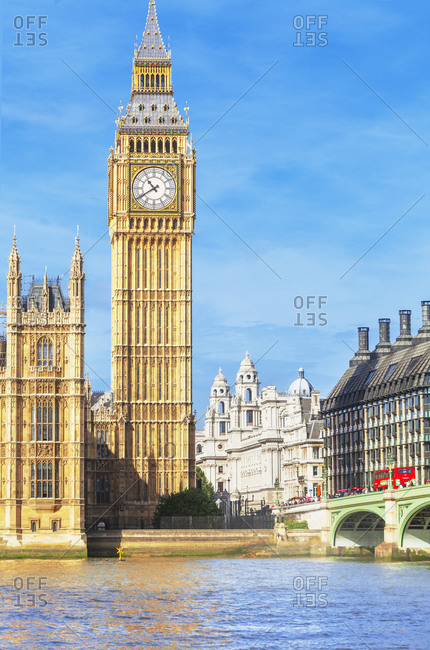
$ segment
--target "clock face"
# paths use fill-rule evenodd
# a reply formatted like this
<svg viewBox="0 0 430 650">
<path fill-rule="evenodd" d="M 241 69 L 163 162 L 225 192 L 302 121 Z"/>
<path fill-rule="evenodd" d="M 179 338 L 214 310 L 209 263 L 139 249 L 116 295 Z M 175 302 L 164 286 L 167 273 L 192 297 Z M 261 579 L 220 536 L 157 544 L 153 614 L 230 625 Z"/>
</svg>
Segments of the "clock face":
<svg viewBox="0 0 430 650">
<path fill-rule="evenodd" d="M 139 172 L 134 179 L 132 189 L 134 197 L 139 204 L 145 208 L 151 210 L 160 210 L 166 207 L 173 201 L 176 191 L 176 184 L 174 179 L 170 173 L 163 169 L 158 167 L 149 167 Z"/>
</svg>

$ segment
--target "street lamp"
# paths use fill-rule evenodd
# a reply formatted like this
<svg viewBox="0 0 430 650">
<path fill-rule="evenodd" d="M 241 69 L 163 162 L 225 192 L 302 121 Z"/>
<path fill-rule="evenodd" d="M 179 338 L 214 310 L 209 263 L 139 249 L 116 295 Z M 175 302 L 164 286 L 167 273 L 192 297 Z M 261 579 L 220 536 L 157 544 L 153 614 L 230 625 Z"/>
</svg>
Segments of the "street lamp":
<svg viewBox="0 0 430 650">
<path fill-rule="evenodd" d="M 275 503 L 275 507 L 279 507 L 279 499 L 278 495 L 279 485 L 279 479 L 277 478 L 276 477 L 274 485 L 276 492 Z"/>
</svg>

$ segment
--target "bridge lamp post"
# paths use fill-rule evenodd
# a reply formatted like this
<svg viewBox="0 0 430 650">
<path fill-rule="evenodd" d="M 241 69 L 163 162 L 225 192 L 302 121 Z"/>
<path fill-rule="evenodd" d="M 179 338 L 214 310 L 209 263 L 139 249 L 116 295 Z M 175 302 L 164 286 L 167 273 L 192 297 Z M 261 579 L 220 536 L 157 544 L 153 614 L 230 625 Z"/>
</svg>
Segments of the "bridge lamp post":
<svg viewBox="0 0 430 650">
<path fill-rule="evenodd" d="M 387 461 L 389 469 L 389 472 L 387 489 L 391 489 L 393 487 L 392 484 L 392 462 L 393 462 L 391 450 L 387 452 Z"/>
<path fill-rule="evenodd" d="M 322 470 L 323 484 L 323 491 L 322 495 L 324 500 L 328 499 L 327 498 L 327 470 L 324 466 Z"/>
</svg>

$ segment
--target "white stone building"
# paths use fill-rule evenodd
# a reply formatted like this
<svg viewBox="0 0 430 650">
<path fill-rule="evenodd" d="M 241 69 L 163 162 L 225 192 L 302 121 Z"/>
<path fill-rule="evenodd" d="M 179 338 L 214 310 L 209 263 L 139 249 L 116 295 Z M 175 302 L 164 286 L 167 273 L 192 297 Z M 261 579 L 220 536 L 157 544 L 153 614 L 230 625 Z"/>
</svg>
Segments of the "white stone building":
<svg viewBox="0 0 430 650">
<path fill-rule="evenodd" d="M 204 430 L 196 432 L 196 463 L 219 492 L 229 492 L 233 512 L 249 512 L 251 508 L 258 510 L 265 505 L 274 505 L 276 498 L 275 482 L 279 481 L 279 501 L 284 502 L 294 497 L 315 496 L 322 488 L 322 470 L 323 466 L 320 409 L 320 395 L 304 376 L 304 371 L 300 369 L 298 378 L 291 385 L 287 392 L 278 392 L 275 386 L 268 386 L 260 390 L 259 375 L 247 352 L 238 371 L 233 394 L 220 368 L 211 389 Z"/>
</svg>

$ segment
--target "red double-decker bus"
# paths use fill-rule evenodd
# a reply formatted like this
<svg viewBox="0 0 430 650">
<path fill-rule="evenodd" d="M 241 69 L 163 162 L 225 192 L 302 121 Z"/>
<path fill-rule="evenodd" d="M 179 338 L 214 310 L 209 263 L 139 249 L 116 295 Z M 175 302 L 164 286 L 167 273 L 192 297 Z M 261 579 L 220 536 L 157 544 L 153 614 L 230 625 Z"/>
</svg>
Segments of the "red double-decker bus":
<svg viewBox="0 0 430 650">
<path fill-rule="evenodd" d="M 376 491 L 380 488 L 387 489 L 389 482 L 392 489 L 398 489 L 401 484 L 403 486 L 411 480 L 415 480 L 415 467 L 402 467 L 398 468 L 394 467 L 391 470 L 387 469 L 375 471 L 374 482 L 374 487 Z"/>
</svg>

